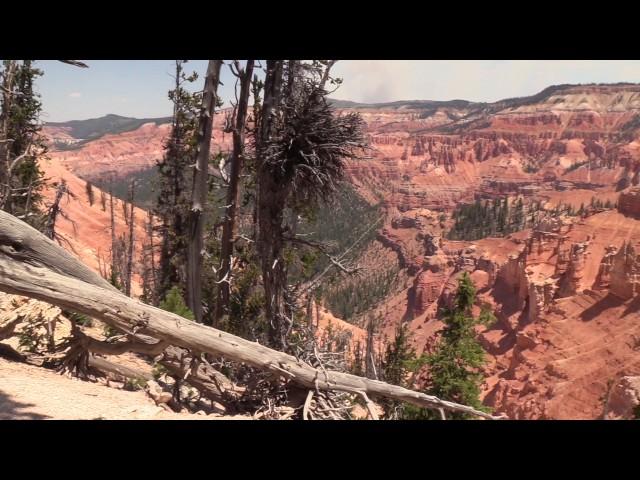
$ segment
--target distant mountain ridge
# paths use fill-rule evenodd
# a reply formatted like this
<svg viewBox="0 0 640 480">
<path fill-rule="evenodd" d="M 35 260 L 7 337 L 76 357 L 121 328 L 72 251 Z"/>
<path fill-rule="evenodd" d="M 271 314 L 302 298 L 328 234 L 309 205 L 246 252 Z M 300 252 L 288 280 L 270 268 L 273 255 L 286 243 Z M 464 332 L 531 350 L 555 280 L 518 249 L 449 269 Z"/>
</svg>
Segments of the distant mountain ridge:
<svg viewBox="0 0 640 480">
<path fill-rule="evenodd" d="M 45 130 L 53 138 L 55 146 L 59 149 L 75 149 L 90 141 L 96 140 L 108 134 L 117 134 L 135 130 L 144 124 L 151 123 L 158 125 L 166 124 L 171 122 L 171 117 L 144 118 L 140 119 L 113 114 L 109 114 L 102 117 L 83 120 L 76 120 L 65 122 L 49 122 L 45 123 Z M 60 135 L 66 138 L 59 138 Z"/>
<path fill-rule="evenodd" d="M 423 111 L 425 118 L 439 109 L 453 109 L 457 111 L 455 121 L 476 120 L 478 115 L 483 117 L 505 109 L 510 109 L 537 103 L 564 91 L 583 88 L 632 87 L 640 88 L 640 84 L 620 82 L 608 84 L 563 84 L 550 86 L 535 94 L 528 96 L 508 98 L 492 102 L 475 102 L 461 99 L 447 100 L 404 100 L 388 102 L 364 103 L 338 99 L 328 99 L 335 108 L 342 109 L 358 109 L 367 110 L 371 109 L 412 110 Z M 118 134 L 134 130 L 147 123 L 153 123 L 159 125 L 170 123 L 172 117 L 138 118 L 121 116 L 116 114 L 109 114 L 104 116 L 91 119 L 62 122 L 45 122 L 45 128 L 49 133 L 58 149 L 73 149 L 78 148 L 87 142 L 95 140 L 107 134 Z"/>
<path fill-rule="evenodd" d="M 377 102 L 371 103 L 329 98 L 329 102 L 336 108 L 356 108 L 360 109 L 375 108 L 393 109 L 394 108 L 408 108 L 413 109 L 439 107 L 464 108 L 477 108 L 494 107 L 492 110 L 515 107 L 539 102 L 553 95 L 564 91 L 578 88 L 601 87 L 636 87 L 640 88 L 640 83 L 620 82 L 616 83 L 561 84 L 549 86 L 537 93 L 531 95 L 519 97 L 511 97 L 498 100 L 494 102 L 478 102 L 461 99 L 447 100 L 404 100 L 385 102 Z"/>
</svg>

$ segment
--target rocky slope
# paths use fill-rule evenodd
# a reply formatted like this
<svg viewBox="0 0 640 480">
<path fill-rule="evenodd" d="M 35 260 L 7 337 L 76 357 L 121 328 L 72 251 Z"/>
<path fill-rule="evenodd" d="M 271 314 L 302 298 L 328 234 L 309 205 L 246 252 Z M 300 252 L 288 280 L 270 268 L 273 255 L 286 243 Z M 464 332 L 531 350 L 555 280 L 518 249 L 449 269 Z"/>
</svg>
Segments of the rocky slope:
<svg viewBox="0 0 640 480">
<path fill-rule="evenodd" d="M 484 197 L 509 194 L 538 195 L 557 190 L 587 189 L 597 191 L 637 184 L 640 161 L 640 145 L 637 134 L 640 123 L 640 85 L 607 85 L 603 86 L 569 86 L 530 98 L 499 102 L 480 109 L 471 105 L 462 119 L 443 124 L 429 123 L 437 117 L 438 111 L 422 119 L 419 110 L 404 109 L 380 110 L 379 116 L 369 110 L 360 110 L 368 121 L 370 140 L 373 147 L 373 159 L 354 162 L 349 169 L 356 185 L 385 197 L 388 203 L 403 211 L 419 208 L 445 208 L 453 206 L 457 201 L 477 195 Z"/>
<path fill-rule="evenodd" d="M 0 358 L 0 420 L 182 420 L 250 420 L 251 416 L 228 416 L 213 414 L 174 413 L 157 406 L 143 391 L 128 391 L 109 387 L 103 384 L 69 378 L 60 375 L 53 371 L 25 364 L 17 363 Z"/>
<path fill-rule="evenodd" d="M 599 418 L 611 383 L 624 376 L 640 374 L 640 364 L 637 355 L 637 300 L 640 196 L 633 187 L 638 184 L 640 159 L 640 85 L 562 86 L 530 99 L 500 102 L 469 113 L 467 118 L 434 127 L 418 126 L 419 121 L 395 110 L 398 120 L 368 124 L 374 158 L 351 163 L 350 175 L 365 198 L 385 200 L 389 220 L 379 234 L 387 246 L 395 251 L 409 277 L 405 290 L 390 296 L 376 312 L 384 317 L 382 335 L 390 336 L 400 322 L 409 322 L 418 351 L 428 347 L 440 326 L 436 312 L 450 300 L 458 276 L 466 269 L 479 290 L 479 303 L 494 310 L 499 320 L 490 330 L 478 332 L 491 360 L 486 372 L 485 403 L 513 418 Z M 523 198 L 524 202 L 539 201 L 548 211 L 561 204 L 588 205 L 593 198 L 619 204 L 619 210 L 588 209 L 587 216 L 554 218 L 506 238 L 489 238 L 472 242 L 456 242 L 441 239 L 450 221 L 440 222 L 438 216 L 449 213 L 458 202 L 509 196 Z"/>
<path fill-rule="evenodd" d="M 105 258 L 109 264 L 111 244 L 111 225 L 109 195 L 94 186 L 93 191 L 94 200 L 91 205 L 86 189 L 86 181 L 72 173 L 54 159 L 40 161 L 40 165 L 48 181 L 48 185 L 44 192 L 44 200 L 45 206 L 51 205 L 55 197 L 57 184 L 65 180 L 69 194 L 63 197 L 60 205 L 62 213 L 56 220 L 56 233 L 62 237 L 61 245 L 76 255 L 86 264 L 97 271 L 105 264 Z M 142 244 L 147 238 L 144 223 L 148 212 L 135 207 L 134 222 L 135 258 L 140 260 Z M 124 217 L 123 202 L 114 197 L 115 232 L 118 237 L 128 232 L 128 227 Z M 140 273 L 135 269 L 132 287 L 134 295 L 141 293 Z M 103 196 L 105 200 L 105 209 L 102 204 Z"/>
</svg>

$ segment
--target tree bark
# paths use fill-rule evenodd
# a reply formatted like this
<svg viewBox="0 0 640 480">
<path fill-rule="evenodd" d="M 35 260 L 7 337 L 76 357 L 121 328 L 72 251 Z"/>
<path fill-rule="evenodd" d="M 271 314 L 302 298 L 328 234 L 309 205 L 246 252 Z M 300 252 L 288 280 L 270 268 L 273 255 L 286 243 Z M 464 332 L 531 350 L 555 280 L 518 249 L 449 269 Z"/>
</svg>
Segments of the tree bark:
<svg viewBox="0 0 640 480">
<path fill-rule="evenodd" d="M 235 122 L 233 129 L 233 150 L 231 158 L 231 168 L 226 201 L 227 207 L 223 227 L 221 246 L 221 268 L 219 272 L 219 285 L 214 320 L 216 324 L 228 309 L 230 295 L 231 263 L 233 252 L 234 239 L 236 234 L 236 224 L 237 208 L 239 200 L 239 190 L 240 176 L 244 165 L 245 130 L 249 96 L 253 72 L 254 60 L 248 60 L 244 71 L 238 66 L 238 75 L 240 82 L 240 95 L 236 109 Z"/>
<path fill-rule="evenodd" d="M 0 290 L 13 294 L 22 295 L 45 301 L 63 308 L 97 318 L 122 331 L 134 335 L 141 333 L 177 346 L 200 352 L 223 356 L 227 359 L 266 370 L 307 388 L 345 391 L 368 396 L 380 396 L 410 403 L 422 407 L 464 412 L 487 418 L 499 418 L 469 407 L 401 387 L 340 372 L 317 369 L 289 355 L 210 327 L 190 321 L 169 312 L 144 304 L 117 291 L 96 274 L 33 228 L 4 212 L 0 212 Z"/>
<path fill-rule="evenodd" d="M 288 192 L 274 178 L 267 163 L 268 146 L 275 132 L 275 119 L 282 100 L 283 60 L 267 61 L 267 70 L 265 79 L 264 96 L 258 146 L 258 179 L 257 210 L 258 230 L 257 247 L 262 263 L 262 271 L 265 299 L 265 309 L 266 319 L 269 325 L 269 343 L 277 348 L 284 348 L 286 344 L 286 331 L 287 331 L 284 294 L 286 279 L 285 265 L 281 255 L 283 246 L 283 213 Z"/>
<path fill-rule="evenodd" d="M 202 273 L 203 229 L 205 219 L 204 212 L 207 199 L 208 167 L 215 107 L 217 102 L 217 91 L 222 60 L 209 60 L 205 83 L 202 106 L 199 121 L 199 128 L 197 136 L 197 159 L 194 172 L 192 200 L 192 206 L 190 214 L 190 229 L 187 266 L 187 293 L 188 305 L 194 314 L 197 322 L 202 322 L 202 302 L 201 297 L 202 285 L 201 281 Z"/>
</svg>

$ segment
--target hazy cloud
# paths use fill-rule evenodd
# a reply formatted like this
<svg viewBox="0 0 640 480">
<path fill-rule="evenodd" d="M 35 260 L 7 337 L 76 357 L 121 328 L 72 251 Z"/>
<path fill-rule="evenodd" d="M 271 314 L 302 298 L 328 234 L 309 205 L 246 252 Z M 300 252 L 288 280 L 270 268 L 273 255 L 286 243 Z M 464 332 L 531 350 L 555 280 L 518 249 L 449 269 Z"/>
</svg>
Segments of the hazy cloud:
<svg viewBox="0 0 640 480">
<path fill-rule="evenodd" d="M 553 84 L 572 83 L 591 83 L 640 82 L 640 61 L 573 61 L 547 60 L 535 61 L 513 60 L 483 61 L 409 60 L 373 61 L 347 60 L 338 62 L 333 70 L 335 74 L 344 79 L 344 83 L 333 96 L 337 98 L 362 102 L 380 102 L 421 99 L 426 100 L 441 100 L 462 99 L 474 101 L 494 101 L 510 97 L 532 95 Z"/>
<path fill-rule="evenodd" d="M 79 98 L 83 95 L 79 92 L 72 92 L 71 94 L 70 92 L 68 96 L 71 98 Z"/>
</svg>

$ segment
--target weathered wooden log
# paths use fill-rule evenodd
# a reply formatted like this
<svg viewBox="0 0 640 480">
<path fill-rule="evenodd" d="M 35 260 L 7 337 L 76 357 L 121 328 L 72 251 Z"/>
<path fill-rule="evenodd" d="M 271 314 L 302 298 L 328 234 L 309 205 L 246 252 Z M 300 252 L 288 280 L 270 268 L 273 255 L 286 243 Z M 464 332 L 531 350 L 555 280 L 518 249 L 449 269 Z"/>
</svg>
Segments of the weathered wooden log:
<svg viewBox="0 0 640 480">
<path fill-rule="evenodd" d="M 233 409 L 233 405 L 240 397 L 243 390 L 235 385 L 225 376 L 208 365 L 200 362 L 193 366 L 190 360 L 182 356 L 188 353 L 186 350 L 169 346 L 158 363 L 166 369 L 169 374 L 196 388 L 204 398 L 222 403 L 227 409 Z M 108 373 L 127 379 L 140 380 L 147 382 L 154 379 L 152 374 L 115 363 L 100 357 L 90 355 L 88 359 L 88 366 L 101 372 Z"/>
<path fill-rule="evenodd" d="M 158 363 L 166 369 L 172 376 L 182 379 L 187 383 L 198 389 L 202 396 L 211 400 L 216 401 L 222 404 L 228 409 L 233 409 L 233 405 L 240 397 L 244 390 L 234 384 L 226 376 L 219 372 L 209 365 L 200 361 L 196 361 L 195 365 L 192 364 L 192 358 L 185 358 L 184 354 L 188 353 L 183 349 L 172 347 L 166 349 Z"/>
<path fill-rule="evenodd" d="M 225 376 L 209 365 L 200 361 L 194 361 L 192 355 L 188 350 L 172 346 L 163 341 L 157 341 L 153 338 L 145 335 L 137 334 L 132 340 L 115 342 L 111 343 L 97 340 L 86 335 L 76 329 L 74 333 L 76 346 L 92 354 L 109 355 L 120 355 L 124 353 L 131 352 L 154 356 L 162 354 L 157 362 L 162 366 L 173 376 L 198 389 L 203 397 L 223 403 L 227 409 L 233 408 L 233 402 L 238 400 L 243 390 L 239 388 Z M 90 354 L 87 359 L 88 366 L 101 371 L 119 375 L 126 378 L 152 380 L 153 376 L 108 361 Z"/>
<path fill-rule="evenodd" d="M 141 333 L 183 348 L 222 356 L 229 360 L 248 364 L 281 376 L 305 387 L 326 390 L 336 390 L 389 398 L 410 403 L 422 407 L 463 412 L 489 419 L 499 418 L 473 408 L 401 387 L 345 373 L 317 369 L 289 355 L 210 327 L 190 321 L 171 313 L 130 298 L 112 288 L 103 286 L 106 282 L 96 274 L 90 275 L 87 268 L 57 245 L 31 227 L 4 212 L 0 212 L 0 291 L 32 297 L 61 307 L 97 318 L 129 334 Z"/>
<path fill-rule="evenodd" d="M 102 372 L 110 373 L 122 377 L 129 379 L 147 381 L 154 379 L 152 375 L 143 371 L 114 363 L 103 358 L 90 355 L 88 362 L 89 367 L 96 369 Z"/>
<path fill-rule="evenodd" d="M 105 355 L 120 355 L 129 352 L 139 353 L 152 356 L 156 356 L 163 352 L 169 344 L 162 341 L 148 341 L 149 337 L 138 335 L 131 340 L 119 342 L 111 342 L 97 340 L 78 331 L 76 331 L 75 335 L 78 342 L 82 343 L 83 347 L 90 352 Z"/>
<path fill-rule="evenodd" d="M 37 266 L 46 267 L 53 272 L 83 281 L 117 292 L 119 291 L 94 271 L 82 263 L 75 257 L 46 237 L 20 220 L 3 211 L 0 215 L 0 248 L 3 253 L 7 254 L 15 261 L 23 262 L 26 266 L 34 262 Z"/>
</svg>

